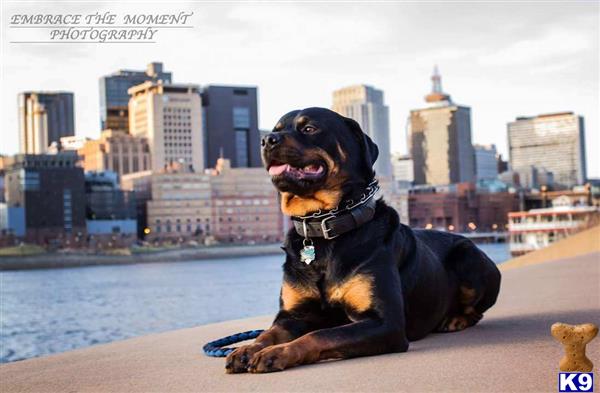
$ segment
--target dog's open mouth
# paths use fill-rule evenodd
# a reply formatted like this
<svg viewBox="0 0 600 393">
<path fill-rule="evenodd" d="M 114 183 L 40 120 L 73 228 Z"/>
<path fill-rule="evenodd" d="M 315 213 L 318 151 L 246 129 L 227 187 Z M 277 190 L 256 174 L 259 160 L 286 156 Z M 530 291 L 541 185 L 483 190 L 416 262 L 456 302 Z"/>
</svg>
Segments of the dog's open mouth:
<svg viewBox="0 0 600 393">
<path fill-rule="evenodd" d="M 272 177 L 279 176 L 284 176 L 295 179 L 317 179 L 322 177 L 325 173 L 325 169 L 323 165 L 319 164 L 311 164 L 301 167 L 297 167 L 290 164 L 276 161 L 272 161 L 268 168 L 268 172 Z"/>
</svg>

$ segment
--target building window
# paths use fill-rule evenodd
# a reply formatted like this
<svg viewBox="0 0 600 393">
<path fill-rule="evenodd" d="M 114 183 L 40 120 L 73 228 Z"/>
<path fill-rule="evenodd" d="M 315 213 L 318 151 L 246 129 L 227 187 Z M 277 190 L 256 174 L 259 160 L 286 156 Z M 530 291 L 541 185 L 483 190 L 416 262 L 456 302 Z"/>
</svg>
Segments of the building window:
<svg viewBox="0 0 600 393">
<path fill-rule="evenodd" d="M 113 156 L 113 167 L 111 168 L 113 172 L 120 173 L 119 168 L 119 160 L 118 156 Z"/>
<path fill-rule="evenodd" d="M 250 129 L 250 112 L 249 108 L 245 107 L 233 107 L 233 124 L 235 129 L 239 128 Z"/>
<path fill-rule="evenodd" d="M 63 189 L 63 214 L 64 226 L 65 232 L 70 233 L 72 230 L 72 197 L 70 189 Z"/>
<path fill-rule="evenodd" d="M 249 167 L 248 140 L 248 129 L 236 129 L 235 132 L 236 154 L 236 161 L 237 167 Z"/>
<path fill-rule="evenodd" d="M 129 173 L 129 157 L 127 156 L 123 156 L 123 173 L 125 174 Z"/>
<path fill-rule="evenodd" d="M 20 174 L 21 188 L 24 191 L 40 191 L 40 178 L 38 172 L 29 171 L 22 169 Z"/>
</svg>

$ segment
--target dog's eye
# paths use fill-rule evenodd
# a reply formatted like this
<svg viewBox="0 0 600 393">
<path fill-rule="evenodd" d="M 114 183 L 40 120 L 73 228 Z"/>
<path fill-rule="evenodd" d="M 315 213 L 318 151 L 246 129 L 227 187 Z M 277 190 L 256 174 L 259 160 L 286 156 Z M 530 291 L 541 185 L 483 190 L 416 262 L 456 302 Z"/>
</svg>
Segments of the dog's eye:
<svg viewBox="0 0 600 393">
<path fill-rule="evenodd" d="M 317 131 L 316 127 L 308 125 L 302 128 L 301 132 L 307 134 L 311 134 Z"/>
</svg>

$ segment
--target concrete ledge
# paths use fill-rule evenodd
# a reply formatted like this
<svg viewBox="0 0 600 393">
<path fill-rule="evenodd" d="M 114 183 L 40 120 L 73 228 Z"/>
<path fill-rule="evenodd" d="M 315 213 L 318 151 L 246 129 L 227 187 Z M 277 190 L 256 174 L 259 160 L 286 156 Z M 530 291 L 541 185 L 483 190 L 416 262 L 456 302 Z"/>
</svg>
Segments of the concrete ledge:
<svg viewBox="0 0 600 393">
<path fill-rule="evenodd" d="M 505 271 L 499 303 L 489 311 L 480 324 L 463 332 L 433 335 L 412 344 L 408 352 L 304 366 L 278 373 L 261 375 L 225 375 L 223 359 L 209 358 L 200 353 L 204 342 L 243 330 L 267 327 L 271 320 L 269 316 L 221 323 L 137 338 L 56 355 L 0 365 L 0 382 L 3 392 L 151 392 L 292 391 L 296 392 L 317 391 L 339 392 L 358 391 L 408 391 L 483 391 L 490 392 L 557 391 L 558 362 L 562 355 L 562 346 L 553 340 L 549 333 L 550 325 L 558 321 L 569 323 L 600 322 L 600 252 L 552 263 L 529 266 Z M 588 344 L 588 357 L 600 368 L 600 338 Z"/>
</svg>

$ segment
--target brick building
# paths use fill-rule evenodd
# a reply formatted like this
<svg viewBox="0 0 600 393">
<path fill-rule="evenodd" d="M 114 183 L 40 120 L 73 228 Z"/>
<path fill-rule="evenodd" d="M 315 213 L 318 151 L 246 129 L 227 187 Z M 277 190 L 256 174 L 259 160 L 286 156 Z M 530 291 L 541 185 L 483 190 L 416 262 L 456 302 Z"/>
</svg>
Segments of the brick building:
<svg viewBox="0 0 600 393">
<path fill-rule="evenodd" d="M 190 240 L 199 240 L 212 235 L 211 194 L 209 175 L 183 170 L 187 166 L 183 166 L 177 170 L 170 168 L 163 173 L 153 174 L 149 183 L 151 190 L 151 199 L 147 201 L 147 240 L 171 239 L 179 241 Z"/>
<path fill-rule="evenodd" d="M 284 218 L 280 210 L 277 193 L 271 183 L 271 179 L 263 168 L 231 168 L 229 160 L 219 159 L 213 175 L 210 179 L 212 188 L 214 230 L 212 235 L 221 242 L 238 243 L 269 242 L 278 242 L 283 240 L 284 228 Z"/>
<path fill-rule="evenodd" d="M 518 210 L 519 206 L 518 194 L 503 192 L 494 193 L 478 191 L 473 183 L 459 183 L 453 185 L 441 187 L 423 187 L 412 190 L 409 196 L 409 208 L 410 226 L 416 228 L 425 228 L 445 230 L 456 232 L 466 232 L 474 230 L 483 232 L 488 231 L 503 230 L 507 222 L 507 216 L 509 212 Z"/>
<path fill-rule="evenodd" d="M 149 170 L 151 163 L 150 151 L 147 138 L 128 134 L 124 131 L 107 129 L 101 132 L 101 137 L 97 140 L 90 140 L 86 142 L 82 148 L 78 149 L 78 153 L 82 158 L 83 166 L 86 171 L 94 171 L 98 172 L 107 171 L 111 171 L 117 173 L 120 177 L 126 174 L 139 172 Z"/>
<path fill-rule="evenodd" d="M 174 164 L 161 173 L 131 174 L 123 178 L 123 188 L 136 191 L 141 203 L 146 200 L 146 238 L 150 241 L 174 241 L 181 242 L 191 240 L 202 242 L 209 240 L 215 240 L 222 243 L 261 243 L 282 241 L 284 232 L 284 218 L 280 211 L 277 193 L 270 183 L 270 179 L 264 168 L 231 168 L 229 160 L 219 159 L 215 168 L 202 173 L 193 172 L 187 166 Z"/>
</svg>

